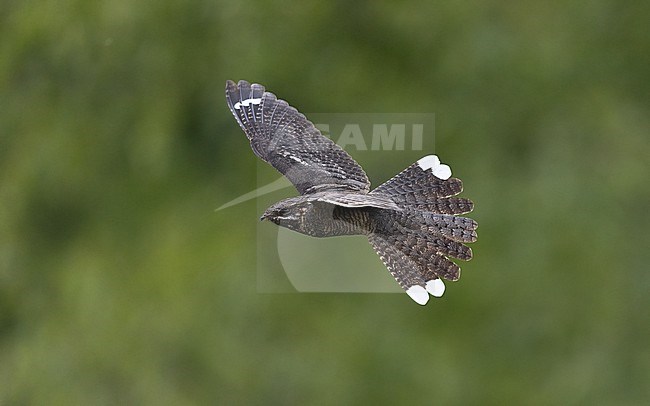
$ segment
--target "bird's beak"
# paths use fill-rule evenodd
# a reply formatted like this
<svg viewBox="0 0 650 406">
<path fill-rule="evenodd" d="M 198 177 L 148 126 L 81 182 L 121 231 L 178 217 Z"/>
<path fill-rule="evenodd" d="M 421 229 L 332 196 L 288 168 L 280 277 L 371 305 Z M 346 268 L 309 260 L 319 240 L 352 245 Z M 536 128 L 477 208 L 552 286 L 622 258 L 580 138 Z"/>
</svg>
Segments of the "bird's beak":
<svg viewBox="0 0 650 406">
<path fill-rule="evenodd" d="M 260 221 L 263 221 L 268 219 L 268 215 L 269 214 L 265 213 L 260 217 Z"/>
</svg>

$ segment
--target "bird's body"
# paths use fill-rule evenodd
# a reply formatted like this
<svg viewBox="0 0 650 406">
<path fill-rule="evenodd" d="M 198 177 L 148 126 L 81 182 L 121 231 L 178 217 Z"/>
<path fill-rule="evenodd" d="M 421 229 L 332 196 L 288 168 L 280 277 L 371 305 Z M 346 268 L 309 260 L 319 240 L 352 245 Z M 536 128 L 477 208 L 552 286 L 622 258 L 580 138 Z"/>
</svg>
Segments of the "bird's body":
<svg viewBox="0 0 650 406">
<path fill-rule="evenodd" d="M 368 235 L 376 228 L 374 216 L 378 209 L 370 207 L 345 207 L 321 201 L 308 199 L 297 201 L 293 198 L 279 202 L 280 210 L 273 209 L 276 205 L 272 206 L 262 218 L 268 219 L 278 225 L 309 236 L 322 238 L 346 235 Z"/>
<path fill-rule="evenodd" d="M 430 294 L 439 298 L 445 290 L 441 279 L 456 280 L 460 277 L 460 268 L 447 257 L 469 260 L 472 256 L 471 249 L 463 243 L 475 242 L 477 224 L 474 220 L 456 215 L 471 212 L 474 204 L 468 199 L 453 197 L 462 191 L 462 181 L 451 177 L 451 170 L 434 155 L 426 156 L 372 191 L 366 173 L 346 152 L 320 133 L 306 118 L 295 109 L 265 90 L 263 86 L 240 81 L 237 85 L 229 80 L 226 85 L 226 99 L 232 112 L 249 139 L 254 153 L 276 168 L 292 182 L 301 195 L 280 201 L 267 209 L 261 218 L 294 231 L 314 237 L 329 237 L 347 235 L 365 235 L 401 287 L 419 304 L 426 304 Z"/>
</svg>

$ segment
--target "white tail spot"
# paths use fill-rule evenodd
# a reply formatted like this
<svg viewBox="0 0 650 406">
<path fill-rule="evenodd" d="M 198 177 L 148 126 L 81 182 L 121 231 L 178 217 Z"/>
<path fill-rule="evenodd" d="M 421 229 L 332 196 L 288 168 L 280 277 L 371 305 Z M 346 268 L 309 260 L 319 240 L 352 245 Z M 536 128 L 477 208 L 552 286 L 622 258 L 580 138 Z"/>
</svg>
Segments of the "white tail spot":
<svg viewBox="0 0 650 406">
<path fill-rule="evenodd" d="M 426 282 L 426 289 L 432 296 L 437 297 L 441 297 L 444 293 L 445 289 L 445 285 L 443 281 L 440 279 L 434 279 Z"/>
<path fill-rule="evenodd" d="M 406 292 L 415 302 L 421 305 L 425 305 L 429 300 L 429 296 L 427 292 L 423 287 L 418 285 L 414 285 L 409 288 Z"/>
<path fill-rule="evenodd" d="M 424 157 L 417 161 L 417 162 L 421 169 L 425 170 L 425 171 L 430 169 L 434 176 L 445 181 L 451 177 L 451 170 L 449 166 L 444 164 L 441 164 L 439 158 L 435 155 L 429 155 Z"/>
</svg>

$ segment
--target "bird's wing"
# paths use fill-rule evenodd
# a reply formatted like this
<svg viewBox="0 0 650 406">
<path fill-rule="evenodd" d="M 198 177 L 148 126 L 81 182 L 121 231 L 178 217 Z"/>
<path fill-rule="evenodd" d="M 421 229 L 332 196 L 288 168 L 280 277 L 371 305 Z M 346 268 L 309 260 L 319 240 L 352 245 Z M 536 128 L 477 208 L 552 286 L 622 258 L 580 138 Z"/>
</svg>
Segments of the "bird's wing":
<svg viewBox="0 0 650 406">
<path fill-rule="evenodd" d="M 277 99 L 275 95 L 266 91 L 262 85 L 249 83 L 243 80 L 236 84 L 228 79 L 226 83 L 226 99 L 230 109 L 249 140 L 254 153 L 286 176 L 294 185 L 300 194 L 308 194 L 331 189 L 345 190 L 365 193 L 369 191 L 370 183 L 362 167 L 341 148 L 325 136 L 302 114 L 283 100 Z"/>
<path fill-rule="evenodd" d="M 398 211 L 403 210 L 390 197 L 383 195 L 377 195 L 362 193 L 352 193 L 344 191 L 336 191 L 332 190 L 330 191 L 320 192 L 310 195 L 310 199 L 345 207 L 373 207 Z"/>
</svg>

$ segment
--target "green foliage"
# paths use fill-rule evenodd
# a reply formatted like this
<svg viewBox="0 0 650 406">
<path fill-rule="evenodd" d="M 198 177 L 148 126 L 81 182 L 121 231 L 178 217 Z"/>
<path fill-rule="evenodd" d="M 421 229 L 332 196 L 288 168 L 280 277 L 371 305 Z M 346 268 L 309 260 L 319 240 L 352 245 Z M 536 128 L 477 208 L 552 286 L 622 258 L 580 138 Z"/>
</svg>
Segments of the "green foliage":
<svg viewBox="0 0 650 406">
<path fill-rule="evenodd" d="M 9 1 L 0 8 L 0 404 L 429 404 L 434 401 L 446 404 L 641 404 L 650 400 L 650 316 L 649 222 L 650 47 L 648 3 L 593 2 L 368 2 L 82 1 Z M 214 208 L 256 187 L 256 159 L 223 101 L 225 79 L 259 81 L 304 112 L 435 112 L 436 150 L 465 182 L 465 195 L 475 201 L 480 230 L 473 261 L 463 266 L 463 279 L 449 286 L 445 297 L 421 309 L 402 294 L 258 294 L 256 286 L 256 230 L 259 213 L 253 201 L 215 213 Z M 410 163 L 376 152 L 362 162 L 375 185 Z"/>
</svg>

